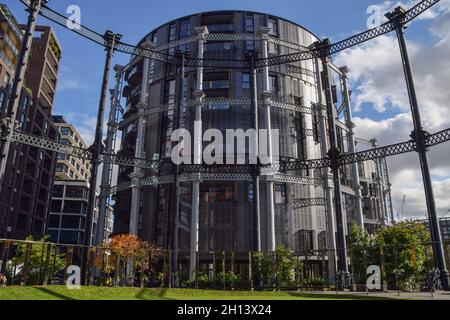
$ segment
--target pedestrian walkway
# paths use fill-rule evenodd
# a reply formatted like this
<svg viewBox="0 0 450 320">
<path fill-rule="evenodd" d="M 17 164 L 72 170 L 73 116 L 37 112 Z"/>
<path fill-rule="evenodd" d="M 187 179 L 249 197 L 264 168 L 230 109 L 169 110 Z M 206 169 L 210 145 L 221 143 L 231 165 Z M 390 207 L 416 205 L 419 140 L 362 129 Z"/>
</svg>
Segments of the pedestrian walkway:
<svg viewBox="0 0 450 320">
<path fill-rule="evenodd" d="M 400 299 L 429 300 L 450 300 L 450 292 L 440 291 L 432 293 L 430 292 L 402 292 L 398 293 L 397 291 L 381 292 L 372 292 L 368 294 L 364 292 L 349 292 L 339 292 L 338 293 L 334 292 L 337 296 L 341 295 L 352 296 L 365 296 L 385 298 L 396 299 Z M 333 291 L 324 292 L 322 291 L 315 291 L 313 292 L 307 292 L 313 294 L 326 294 L 328 295 L 333 294 Z"/>
</svg>

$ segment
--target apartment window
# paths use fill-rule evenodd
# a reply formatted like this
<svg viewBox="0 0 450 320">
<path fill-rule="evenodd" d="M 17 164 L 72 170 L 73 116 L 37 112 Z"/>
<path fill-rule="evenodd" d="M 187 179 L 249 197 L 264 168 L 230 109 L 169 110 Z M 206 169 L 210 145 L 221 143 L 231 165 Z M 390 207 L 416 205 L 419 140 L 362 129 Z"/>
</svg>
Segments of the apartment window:
<svg viewBox="0 0 450 320">
<path fill-rule="evenodd" d="M 64 186 L 60 185 L 55 185 L 53 189 L 53 197 L 55 197 L 62 198 L 63 196 L 64 190 Z"/>
<path fill-rule="evenodd" d="M 61 200 L 52 200 L 51 205 L 51 212 L 58 213 L 60 213 L 61 212 L 62 202 Z"/>
<path fill-rule="evenodd" d="M 64 228 L 76 229 L 80 228 L 80 219 L 82 219 L 78 216 L 63 216 L 62 218 L 61 227 Z"/>
<path fill-rule="evenodd" d="M 270 28 L 269 35 L 273 36 L 278 37 L 279 33 L 278 32 L 278 23 L 276 19 L 270 18 L 268 20 L 268 27 Z"/>
<path fill-rule="evenodd" d="M 63 244 L 78 244 L 79 232 L 75 231 L 61 231 L 60 234 L 59 242 Z"/>
<path fill-rule="evenodd" d="M 64 160 L 68 160 L 68 158 L 69 156 L 65 154 L 61 153 L 58 153 L 57 156 L 57 160 L 62 160 L 60 161 Z"/>
<path fill-rule="evenodd" d="M 0 109 L 3 109 L 3 103 L 5 99 L 4 100 L 5 96 L 5 95 L 3 91 L 0 91 Z"/>
<path fill-rule="evenodd" d="M 245 22 L 247 24 L 245 25 L 246 33 L 253 34 L 254 32 L 254 16 L 252 15 L 248 15 L 247 14 Z M 250 51 L 254 50 L 255 49 L 254 42 L 253 40 L 250 40 L 246 41 L 246 49 Z"/>
<path fill-rule="evenodd" d="M 19 119 L 19 127 L 22 129 L 24 129 L 26 122 L 26 115 L 23 113 L 21 113 Z"/>
<path fill-rule="evenodd" d="M 277 76 L 271 75 L 269 77 L 269 89 L 271 93 L 276 94 L 278 91 L 278 85 Z"/>
<path fill-rule="evenodd" d="M 10 74 L 8 73 L 6 73 L 4 79 L 3 85 L 5 88 L 8 87 L 10 80 Z"/>
<path fill-rule="evenodd" d="M 69 127 L 61 127 L 60 130 L 61 134 L 64 135 L 68 136 L 72 136 L 73 132 Z"/>
<path fill-rule="evenodd" d="M 319 130 L 319 122 L 318 115 L 316 114 L 314 114 L 312 118 L 313 122 L 313 137 L 315 142 L 318 143 L 319 143 L 319 139 L 320 135 Z"/>
<path fill-rule="evenodd" d="M 52 228 L 59 228 L 60 216 L 61 215 L 50 215 L 49 222 L 49 227 Z"/>
<path fill-rule="evenodd" d="M 70 143 L 68 139 L 61 138 L 59 141 L 60 144 L 66 145 L 70 145 Z"/>
<path fill-rule="evenodd" d="M 180 29 L 179 36 L 180 38 L 184 38 L 189 37 L 191 33 L 190 24 L 190 20 L 188 19 L 189 20 L 184 20 L 180 22 Z"/>
<path fill-rule="evenodd" d="M 171 24 L 169 28 L 169 42 L 175 41 L 176 39 L 176 24 Z M 175 47 L 171 47 L 168 52 L 169 54 L 173 55 L 175 52 Z"/>
<path fill-rule="evenodd" d="M 250 89 L 251 83 L 250 78 L 250 74 L 248 73 L 242 73 L 241 80 L 241 85 L 242 89 Z"/>
<path fill-rule="evenodd" d="M 69 172 L 68 171 L 68 166 L 64 164 L 59 163 L 57 164 L 56 165 L 56 172 L 65 173 Z"/>
<path fill-rule="evenodd" d="M 280 53 L 280 49 L 279 45 L 275 44 L 271 42 L 270 42 L 268 46 L 268 53 L 271 54 L 278 55 Z"/>
<path fill-rule="evenodd" d="M 66 189 L 66 197 L 69 198 L 83 198 L 84 194 L 84 187 L 76 186 L 67 186 Z"/>
<path fill-rule="evenodd" d="M 203 84 L 205 90 L 210 89 L 225 89 L 229 88 L 229 80 L 212 80 L 208 81 L 205 81 Z"/>
<path fill-rule="evenodd" d="M 85 212 L 85 207 L 82 201 L 76 201 L 68 200 L 64 202 L 64 206 L 63 211 L 65 213 L 69 213 L 84 214 Z"/>
<path fill-rule="evenodd" d="M 24 113 L 26 113 L 28 110 L 30 103 L 30 96 L 29 98 L 26 94 L 24 97 L 22 108 Z"/>
</svg>

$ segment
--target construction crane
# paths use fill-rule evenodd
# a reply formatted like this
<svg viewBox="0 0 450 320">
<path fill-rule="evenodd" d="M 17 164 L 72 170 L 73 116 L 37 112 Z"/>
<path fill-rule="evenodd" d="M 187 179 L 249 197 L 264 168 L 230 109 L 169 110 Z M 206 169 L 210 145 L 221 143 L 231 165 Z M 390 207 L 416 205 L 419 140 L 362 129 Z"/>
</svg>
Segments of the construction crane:
<svg viewBox="0 0 450 320">
<path fill-rule="evenodd" d="M 403 198 L 401 206 L 397 213 L 397 219 L 400 220 L 403 216 L 405 211 L 406 205 L 406 195 L 404 195 Z"/>
</svg>

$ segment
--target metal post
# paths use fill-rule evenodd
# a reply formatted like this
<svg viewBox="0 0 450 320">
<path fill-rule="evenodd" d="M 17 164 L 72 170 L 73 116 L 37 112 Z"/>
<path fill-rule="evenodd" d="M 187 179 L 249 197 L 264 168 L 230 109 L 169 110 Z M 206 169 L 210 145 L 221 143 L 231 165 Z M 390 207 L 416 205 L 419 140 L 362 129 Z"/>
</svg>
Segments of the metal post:
<svg viewBox="0 0 450 320">
<path fill-rule="evenodd" d="M 340 171 L 339 158 L 340 150 L 338 149 L 337 142 L 335 109 L 332 98 L 331 78 L 329 72 L 329 60 L 331 43 L 329 39 L 326 39 L 317 44 L 320 51 L 320 57 L 322 61 L 323 72 L 325 84 L 324 83 L 327 109 L 327 113 L 330 145 L 329 156 L 332 172 L 333 170 L 334 194 L 338 240 L 338 245 L 337 249 L 338 253 L 338 272 L 343 277 L 341 283 L 344 288 L 348 286 L 349 274 L 347 259 L 347 253 L 345 233 L 344 218 L 341 189 Z"/>
<path fill-rule="evenodd" d="M 11 95 L 8 106 L 7 115 L 5 119 L 4 118 L 1 125 L 2 127 L 0 153 L 0 195 L 2 190 L 11 141 L 16 121 L 16 114 L 20 100 L 20 97 L 25 78 L 25 74 L 29 58 L 33 36 L 35 29 L 37 17 L 42 5 L 44 5 L 49 1 L 45 0 L 31 0 L 28 10 L 29 12 L 28 20 L 23 39 L 14 79 L 12 86 Z"/>
<path fill-rule="evenodd" d="M 200 188 L 201 176 L 199 172 L 198 174 L 193 174 L 192 191 L 191 231 L 190 256 L 190 266 L 189 270 L 190 280 L 193 281 L 196 279 L 196 253 L 198 250 L 199 214 Z M 194 164 L 201 164 L 202 160 L 202 102 L 204 97 L 203 86 L 203 68 L 200 64 L 197 68 L 197 82 L 195 94 L 196 101 L 196 105 L 194 109 L 195 113 L 194 132 Z M 205 37 L 208 32 L 207 27 L 201 26 L 195 28 L 199 36 L 198 49 L 198 59 L 203 59 Z"/>
<path fill-rule="evenodd" d="M 329 274 L 328 279 L 330 286 L 336 283 L 336 247 L 335 224 L 332 189 L 330 182 L 330 175 L 329 168 L 325 167 L 323 170 L 324 186 L 324 190 L 326 202 L 327 224 L 328 254 L 328 270 Z M 320 127 L 321 145 L 322 154 L 326 157 L 328 150 L 327 132 L 324 114 L 325 109 L 323 98 L 323 89 L 320 73 L 319 59 L 316 59 L 315 64 L 316 70 L 318 98 L 318 103 L 315 111 L 318 113 Z"/>
<path fill-rule="evenodd" d="M 269 67 L 265 65 L 262 69 L 263 85 L 262 97 L 265 108 L 264 116 L 267 132 L 267 155 L 269 159 L 269 163 L 273 165 L 273 151 L 271 125 L 271 104 L 272 92 L 270 92 L 269 73 Z M 274 190 L 274 182 L 267 179 L 266 184 L 267 218 L 267 247 L 268 251 L 275 251 L 276 247 L 275 224 Z M 261 37 L 261 47 L 262 59 L 268 59 L 268 44 L 270 28 L 268 27 L 260 27 L 258 32 Z"/>
<path fill-rule="evenodd" d="M 376 177 L 376 181 L 378 189 L 379 197 L 379 209 L 381 217 L 381 220 L 383 225 L 387 225 L 388 220 L 386 210 L 384 196 L 384 191 L 382 181 L 383 183 L 382 176 L 382 171 L 380 159 L 375 159 Z M 378 143 L 376 139 L 371 139 L 370 141 L 374 150 L 378 147 Z"/>
<path fill-rule="evenodd" d="M 115 34 L 111 31 L 107 31 L 104 36 L 107 54 L 104 69 L 97 121 L 94 144 L 91 147 L 92 152 L 91 169 L 90 185 L 88 197 L 89 202 L 88 203 L 83 243 L 85 247 L 90 247 L 91 243 L 92 222 L 96 205 L 96 186 L 99 162 L 102 151 L 103 125 L 105 108 L 108 92 L 109 80 L 113 54 L 114 52 L 116 42 L 121 40 L 121 34 Z M 83 251 L 82 264 L 82 276 L 85 276 L 87 261 L 87 250 Z M 86 281 L 82 281 L 83 284 Z"/>
<path fill-rule="evenodd" d="M 383 163 L 384 171 L 386 176 L 385 177 L 387 186 L 387 190 L 386 191 L 388 195 L 388 203 L 389 209 L 391 214 L 390 215 L 391 223 L 395 223 L 395 219 L 393 205 L 391 191 L 391 187 L 392 185 L 390 181 L 389 169 L 388 168 L 387 159 L 385 158 L 382 159 Z"/>
<path fill-rule="evenodd" d="M 441 283 L 445 291 L 450 291 L 449 273 L 446 267 L 445 259 L 440 228 L 437 216 L 430 171 L 427 154 L 427 149 L 425 143 L 425 139 L 427 134 L 423 129 L 421 119 L 410 62 L 405 39 L 403 17 L 404 9 L 398 6 L 393 12 L 386 14 L 387 18 L 394 23 L 398 38 L 403 67 L 413 119 L 414 129 L 412 137 L 416 143 L 416 150 L 419 154 L 421 169 L 422 173 L 428 213 L 432 242 L 433 240 L 433 249 L 436 265 L 440 272 Z"/>
<path fill-rule="evenodd" d="M 180 203 L 181 191 L 179 178 L 180 170 L 179 165 L 175 165 L 175 172 L 174 182 L 175 192 L 174 215 L 173 247 L 172 256 L 173 264 L 172 262 L 173 287 L 179 287 L 178 268 L 179 237 L 180 225 Z M 176 130 L 180 128 L 182 124 L 182 115 L 184 95 L 185 64 L 185 54 L 181 52 L 181 64 L 179 67 L 178 92 L 177 106 L 176 110 L 174 130 Z"/>
<path fill-rule="evenodd" d="M 347 82 L 348 67 L 343 67 L 339 69 L 342 73 L 340 77 L 342 81 L 345 112 L 345 119 L 348 130 L 348 137 L 349 153 L 356 153 L 355 141 L 355 137 L 353 129 L 355 128 L 355 124 L 353 123 L 351 105 L 350 95 Z M 356 217 L 357 223 L 362 226 L 364 226 L 364 219 L 362 205 L 362 196 L 361 189 L 358 166 L 357 162 L 351 164 L 352 182 L 352 186 L 355 193 L 354 199 L 355 203 Z"/>
<path fill-rule="evenodd" d="M 135 158 L 143 158 L 144 142 L 145 118 L 145 112 L 147 108 L 147 93 L 148 89 L 149 67 L 150 63 L 148 58 L 143 58 L 143 67 L 140 96 L 140 100 L 137 107 L 139 116 L 138 119 L 136 139 Z M 131 179 L 131 191 L 132 189 L 131 203 L 129 227 L 129 234 L 136 236 L 138 235 L 138 225 L 140 204 L 141 182 L 144 175 L 142 168 L 135 166 L 133 172 L 129 176 Z M 145 44 L 143 46 L 145 49 Z"/>
<path fill-rule="evenodd" d="M 257 252 L 261 252 L 261 244 L 260 201 L 260 169 L 259 146 L 259 136 L 257 133 L 255 136 L 255 148 L 256 148 L 255 152 L 258 156 L 257 157 L 257 164 L 253 166 L 253 212 L 254 228 L 255 232 L 254 237 L 254 248 Z M 255 52 L 251 52 L 250 55 L 251 62 L 250 75 L 251 102 L 253 115 L 252 119 L 252 123 L 256 133 L 259 132 L 259 117 L 258 106 L 257 83 L 257 72 L 255 66 L 255 58 L 256 60 Z"/>
<path fill-rule="evenodd" d="M 102 180 L 100 187 L 99 208 L 97 225 L 97 229 L 95 235 L 94 245 L 101 245 L 105 239 L 104 238 L 106 216 L 109 194 L 109 190 L 111 187 L 111 176 L 110 178 L 112 163 L 110 154 L 113 154 L 113 143 L 115 131 L 116 121 L 118 110 L 117 106 L 120 92 L 120 87 L 124 66 L 117 65 L 113 68 L 116 73 L 115 78 L 116 81 L 114 90 L 111 91 L 111 103 L 105 147 L 105 157 L 103 162 L 102 175 Z"/>
</svg>

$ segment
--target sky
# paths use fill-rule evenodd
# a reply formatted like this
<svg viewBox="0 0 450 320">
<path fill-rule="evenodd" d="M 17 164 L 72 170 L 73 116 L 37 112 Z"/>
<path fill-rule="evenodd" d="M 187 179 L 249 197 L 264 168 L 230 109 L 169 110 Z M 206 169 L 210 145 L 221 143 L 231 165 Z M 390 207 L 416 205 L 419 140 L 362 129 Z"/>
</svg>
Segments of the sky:
<svg viewBox="0 0 450 320">
<path fill-rule="evenodd" d="M 371 14 L 367 12 L 370 5 L 377 5 L 383 14 L 400 4 L 408 9 L 419 0 L 390 1 L 376 0 L 238 0 L 169 0 L 165 1 L 143 0 L 114 1 L 110 0 L 50 0 L 48 6 L 63 14 L 70 5 L 78 5 L 81 10 L 81 24 L 102 34 L 108 29 L 123 35 L 122 42 L 135 44 L 152 30 L 171 20 L 197 12 L 228 9 L 258 11 L 280 16 L 306 27 L 320 38 L 328 38 L 335 42 L 367 29 L 367 21 Z M 349 78 L 352 91 L 352 106 L 357 136 L 367 139 L 377 138 L 381 146 L 408 140 L 413 128 L 396 35 L 390 34 L 342 52 L 334 57 L 334 61 L 338 66 L 347 65 L 350 70 Z M 442 0 L 437 5 L 410 24 L 407 30 L 407 40 L 424 127 L 428 131 L 433 133 L 450 127 L 450 0 Z M 89 144 L 93 140 L 105 54 L 101 47 L 41 17 L 37 23 L 53 26 L 63 49 L 63 55 L 55 104 L 55 114 L 62 114 L 75 125 Z M 426 218 L 426 206 L 417 153 L 388 158 L 393 193 L 394 211 L 399 212 L 404 194 L 406 199 L 405 215 L 400 218 Z M 450 142 L 432 149 L 429 154 L 437 209 L 439 216 L 449 215 L 450 203 Z M 17 0 L 6 0 L 7 4 L 20 23 L 26 23 L 25 7 Z M 116 52 L 113 64 L 127 64 L 129 56 Z"/>
</svg>

